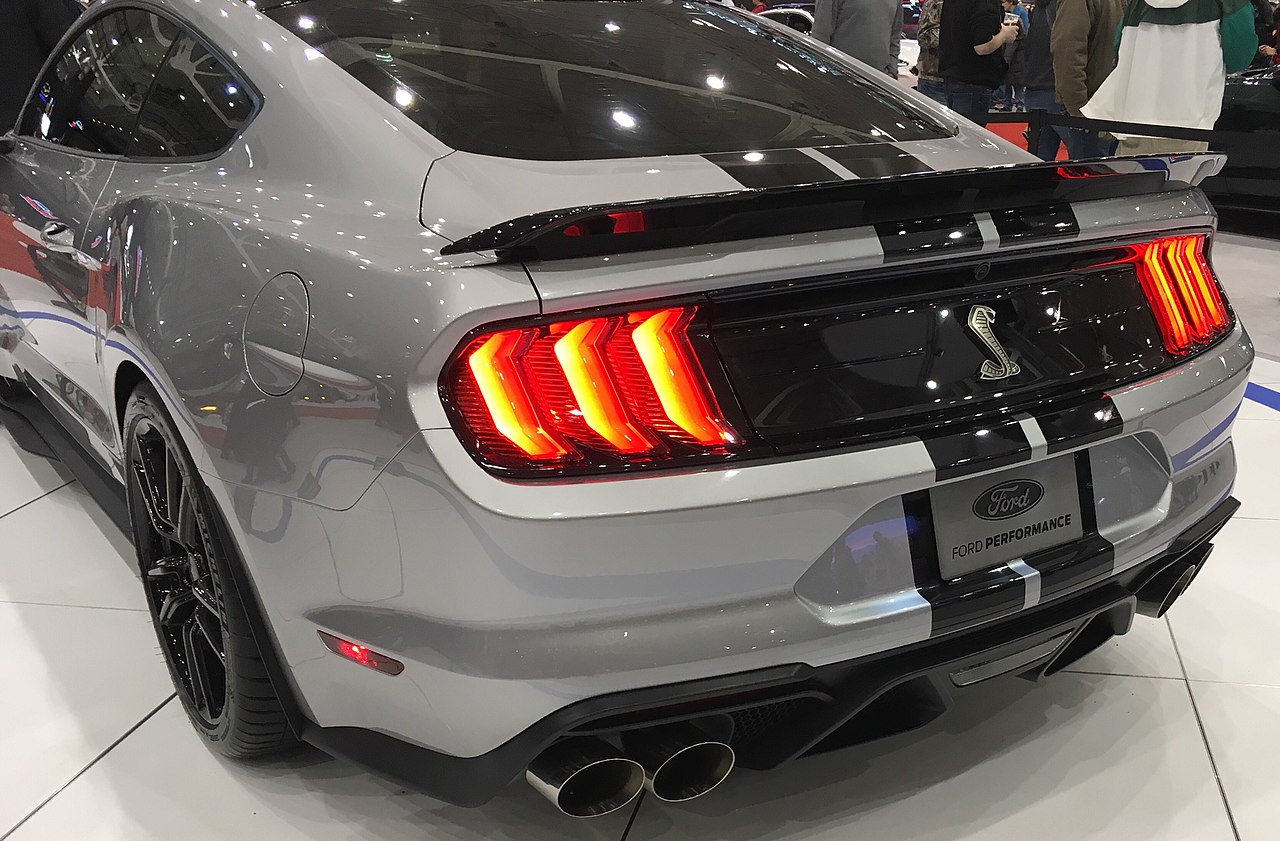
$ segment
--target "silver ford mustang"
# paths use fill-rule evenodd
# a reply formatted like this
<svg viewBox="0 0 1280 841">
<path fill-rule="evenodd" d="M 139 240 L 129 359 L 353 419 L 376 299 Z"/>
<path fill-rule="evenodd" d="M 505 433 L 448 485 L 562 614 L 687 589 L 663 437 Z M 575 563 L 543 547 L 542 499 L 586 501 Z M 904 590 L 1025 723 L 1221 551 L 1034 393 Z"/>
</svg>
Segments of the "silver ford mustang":
<svg viewBox="0 0 1280 841">
<path fill-rule="evenodd" d="M 94 4 L 49 61 L 16 127 L 0 141 L 0 388 L 5 425 L 22 447 L 62 459 L 132 536 L 162 651 L 194 729 L 216 750 L 236 758 L 269 754 L 301 739 L 460 804 L 478 805 L 521 776 L 572 816 L 603 815 L 648 789 L 668 802 L 706 794 L 736 765 L 759 770 L 930 722 L 965 688 L 1000 675 L 1050 676 L 1129 627 L 1136 613 L 1160 616 L 1194 578 L 1235 504 L 1232 428 L 1254 354 L 1209 265 L 1216 216 L 1195 184 L 1222 167 L 1215 155 L 1046 165 L 801 34 L 737 10 L 695 0 L 259 0 L 108 0 Z"/>
</svg>

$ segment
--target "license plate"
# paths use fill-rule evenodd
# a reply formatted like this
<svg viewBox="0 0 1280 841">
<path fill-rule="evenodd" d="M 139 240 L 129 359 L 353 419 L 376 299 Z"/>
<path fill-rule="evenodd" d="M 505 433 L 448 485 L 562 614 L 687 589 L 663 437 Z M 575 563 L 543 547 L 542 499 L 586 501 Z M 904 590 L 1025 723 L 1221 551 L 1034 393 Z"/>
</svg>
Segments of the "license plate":
<svg viewBox="0 0 1280 841">
<path fill-rule="evenodd" d="M 972 572 L 994 568 L 1009 561 L 1079 539 L 1083 536 L 1078 486 L 1074 456 L 1067 455 L 1034 465 L 967 480 L 933 489 L 930 493 L 940 569 L 943 580 L 951 580 Z"/>
</svg>

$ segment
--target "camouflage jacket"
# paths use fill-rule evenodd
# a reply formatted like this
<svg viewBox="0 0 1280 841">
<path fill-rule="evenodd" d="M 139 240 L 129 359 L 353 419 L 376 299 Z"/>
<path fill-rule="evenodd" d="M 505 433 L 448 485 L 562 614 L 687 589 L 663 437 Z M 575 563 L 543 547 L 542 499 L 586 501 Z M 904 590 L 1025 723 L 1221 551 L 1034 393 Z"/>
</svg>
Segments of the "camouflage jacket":
<svg viewBox="0 0 1280 841">
<path fill-rule="evenodd" d="M 917 67 L 920 78 L 936 81 L 942 81 L 939 72 L 939 46 L 940 24 L 943 0 L 925 0 L 920 16 L 918 33 L 919 55 Z"/>
</svg>

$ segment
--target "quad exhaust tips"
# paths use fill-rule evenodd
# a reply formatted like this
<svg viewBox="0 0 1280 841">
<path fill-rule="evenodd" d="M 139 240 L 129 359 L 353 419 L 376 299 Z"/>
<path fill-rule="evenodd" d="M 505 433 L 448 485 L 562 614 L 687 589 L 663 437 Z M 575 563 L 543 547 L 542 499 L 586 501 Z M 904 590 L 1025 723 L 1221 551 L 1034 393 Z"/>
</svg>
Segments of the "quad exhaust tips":
<svg viewBox="0 0 1280 841">
<path fill-rule="evenodd" d="M 592 737 L 576 737 L 554 744 L 539 755 L 526 770 L 527 782 L 566 815 L 578 818 L 599 817 L 626 807 L 640 792 L 645 784 L 645 771 L 639 763 L 627 757 L 603 740 Z"/>
<path fill-rule="evenodd" d="M 1157 618 L 1162 617 L 1177 599 L 1183 594 L 1207 559 L 1212 549 L 1212 545 L 1204 545 L 1180 559 L 1160 569 L 1138 588 L 1136 593 L 1138 612 L 1146 616 Z"/>
<path fill-rule="evenodd" d="M 621 736 L 627 755 L 637 760 L 644 768 L 646 788 L 658 799 L 672 803 L 684 802 L 707 794 L 727 778 L 735 765 L 735 754 L 731 747 L 704 726 L 690 722 L 680 722 L 637 731 L 626 731 Z"/>
</svg>

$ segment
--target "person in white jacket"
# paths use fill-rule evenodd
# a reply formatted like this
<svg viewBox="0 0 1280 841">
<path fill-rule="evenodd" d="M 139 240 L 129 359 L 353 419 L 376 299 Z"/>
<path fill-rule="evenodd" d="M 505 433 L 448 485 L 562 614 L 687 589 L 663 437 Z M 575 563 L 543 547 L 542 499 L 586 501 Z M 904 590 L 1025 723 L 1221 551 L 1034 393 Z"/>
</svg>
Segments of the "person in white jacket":
<svg viewBox="0 0 1280 841">
<path fill-rule="evenodd" d="M 1242 71 L 1248 66 L 1258 49 L 1251 0 L 1130 0 L 1119 35 L 1117 66 L 1081 111 L 1086 118 L 1197 129 L 1212 129 L 1221 112 L 1227 74 Z M 1207 151 L 1208 143 L 1141 136 L 1119 135 L 1119 155 L 1166 154 Z"/>
</svg>

